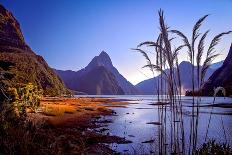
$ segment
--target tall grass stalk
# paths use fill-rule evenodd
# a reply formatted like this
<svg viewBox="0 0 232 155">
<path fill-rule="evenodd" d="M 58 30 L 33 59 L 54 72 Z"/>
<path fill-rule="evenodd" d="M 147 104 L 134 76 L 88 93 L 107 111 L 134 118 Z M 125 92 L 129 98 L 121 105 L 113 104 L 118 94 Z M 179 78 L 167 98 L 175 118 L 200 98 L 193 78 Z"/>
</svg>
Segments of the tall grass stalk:
<svg viewBox="0 0 232 155">
<path fill-rule="evenodd" d="M 178 52 L 186 45 L 182 45 L 175 49 L 171 47 L 171 42 L 173 38 L 170 39 L 167 25 L 165 24 L 163 11 L 161 9 L 159 12 L 160 34 L 156 42 L 150 41 L 144 42 L 138 45 L 138 49 L 135 49 L 144 55 L 143 56 L 147 59 L 149 63 L 143 67 L 148 67 L 161 73 L 161 77 L 157 82 L 158 88 L 160 88 L 157 92 L 159 101 L 166 102 L 166 99 L 169 99 L 169 105 L 171 114 L 170 115 L 170 129 L 171 129 L 170 133 L 171 139 L 170 137 L 171 153 L 183 152 L 184 148 L 184 143 L 185 139 L 184 136 L 183 121 L 182 113 L 181 104 L 179 106 L 175 103 L 181 103 L 181 88 L 180 75 L 176 76 L 175 66 L 176 64 L 178 69 L 178 54 Z M 159 128 L 159 153 L 162 154 L 168 152 L 166 147 L 168 142 L 167 139 L 167 106 L 161 103 L 158 107 L 159 120 L 161 124 Z M 144 54 L 144 51 L 138 50 L 140 48 L 144 45 L 155 48 L 156 56 L 156 63 L 152 64 L 147 54 Z M 182 136 L 181 145 L 179 139 L 179 133 L 181 129 Z M 162 96 L 165 91 L 164 101 L 160 99 L 160 93 Z M 168 68 L 168 70 L 164 69 Z M 163 99 L 163 95 L 162 98 Z"/>
<path fill-rule="evenodd" d="M 214 37 L 209 46 L 208 50 L 205 51 L 205 40 L 209 32 L 209 30 L 202 34 L 200 32 L 200 28 L 204 20 L 210 15 L 205 15 L 197 21 L 193 27 L 191 39 L 189 39 L 183 32 L 176 30 L 169 30 L 169 28 L 165 22 L 164 13 L 161 9 L 158 13 L 159 17 L 159 25 L 160 33 L 156 41 L 146 41 L 139 44 L 135 50 L 143 54 L 148 63 L 143 68 L 148 66 L 153 73 L 156 71 L 160 72 L 160 78 L 158 78 L 156 82 L 158 99 L 158 118 L 161 125 L 158 127 L 159 135 L 159 154 L 166 154 L 170 153 L 177 154 L 187 154 L 196 154 L 196 152 L 198 141 L 198 129 L 200 109 L 200 103 L 201 99 L 200 96 L 202 92 L 200 91 L 195 96 L 195 90 L 200 90 L 202 86 L 204 82 L 205 75 L 211 63 L 218 55 L 215 50 L 215 46 L 219 43 L 221 37 L 232 32 L 230 31 L 222 33 Z M 187 49 L 187 54 L 192 65 L 191 69 L 192 79 L 191 77 L 192 87 L 192 104 L 190 125 L 189 144 L 187 149 L 185 140 L 186 140 L 183 115 L 183 105 L 181 97 L 182 93 L 182 89 L 178 58 L 179 53 L 183 48 Z M 155 64 L 153 64 L 150 58 L 143 48 L 144 46 L 149 47 L 154 47 Z M 170 35 L 176 35 L 184 42 L 175 49 L 171 42 L 176 38 L 171 38 Z M 170 147 L 167 148 L 169 142 L 167 139 L 167 135 L 169 134 L 168 125 L 170 125 Z M 206 58 L 202 63 L 202 57 L 205 53 Z M 170 114 L 167 113 L 167 108 L 170 108 Z M 168 104 L 161 104 L 168 100 Z M 167 117 L 170 117 L 170 121 L 168 121 Z M 196 63 L 197 69 L 195 70 L 195 65 Z M 198 77 L 195 79 L 195 74 Z"/>
</svg>

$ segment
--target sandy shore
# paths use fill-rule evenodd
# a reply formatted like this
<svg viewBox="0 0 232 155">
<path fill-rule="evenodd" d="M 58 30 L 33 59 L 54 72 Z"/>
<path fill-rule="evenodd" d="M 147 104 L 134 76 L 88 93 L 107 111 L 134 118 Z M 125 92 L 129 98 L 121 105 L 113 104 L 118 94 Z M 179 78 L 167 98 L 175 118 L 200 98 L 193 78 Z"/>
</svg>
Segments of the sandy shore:
<svg viewBox="0 0 232 155">
<path fill-rule="evenodd" d="M 108 115 L 117 115 L 114 111 L 109 108 L 114 107 L 126 107 L 129 103 L 126 101 L 116 99 L 100 98 L 42 98 L 38 112 L 34 113 L 28 113 L 28 117 L 32 122 L 38 126 L 43 126 L 40 131 L 47 134 L 51 141 L 55 141 L 56 145 L 62 145 L 60 146 L 55 146 L 58 148 L 63 149 L 62 143 L 65 143 L 69 149 L 70 153 L 76 153 L 77 149 L 78 151 L 82 150 L 82 153 L 95 154 L 102 153 L 111 154 L 114 152 L 106 145 L 112 143 L 128 143 L 130 142 L 120 137 L 112 136 L 108 134 L 101 134 L 103 130 L 107 130 L 107 126 L 108 120 L 100 120 L 101 116 Z M 100 131 L 98 127 L 104 127 Z"/>
</svg>

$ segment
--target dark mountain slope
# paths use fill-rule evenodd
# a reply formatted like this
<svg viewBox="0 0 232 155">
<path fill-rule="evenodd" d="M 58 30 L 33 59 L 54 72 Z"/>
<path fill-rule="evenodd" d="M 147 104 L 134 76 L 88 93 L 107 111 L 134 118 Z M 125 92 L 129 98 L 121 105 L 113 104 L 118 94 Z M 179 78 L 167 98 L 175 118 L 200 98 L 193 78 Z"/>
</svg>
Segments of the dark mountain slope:
<svg viewBox="0 0 232 155">
<path fill-rule="evenodd" d="M 119 85 L 123 90 L 125 93 L 126 94 L 131 95 L 135 94 L 139 94 L 139 92 L 135 87 L 135 86 L 130 83 L 127 79 L 122 76 L 119 72 L 113 65 L 111 60 L 109 56 L 106 52 L 102 51 L 99 56 L 94 57 L 93 59 L 88 65 L 85 69 L 88 70 L 94 67 L 99 66 L 103 66 L 114 75 Z"/>
<path fill-rule="evenodd" d="M 14 67 L 9 71 L 14 74 L 14 77 L 9 84 L 10 86 L 14 86 L 18 83 L 26 83 L 30 82 L 38 86 L 44 90 L 44 95 L 58 95 L 63 94 L 67 92 L 67 90 L 62 81 L 56 74 L 48 65 L 44 59 L 40 56 L 35 54 L 25 42 L 19 24 L 12 14 L 1 5 L 0 6 L 0 61 L 10 62 L 14 64 Z"/>
<path fill-rule="evenodd" d="M 232 43 L 228 54 L 222 66 L 215 71 L 210 77 L 206 83 L 204 84 L 202 89 L 203 95 L 213 95 L 214 89 L 216 87 L 222 86 L 223 87 L 226 89 L 226 94 L 228 95 L 232 95 Z"/>
<path fill-rule="evenodd" d="M 123 90 L 122 89 L 118 84 L 113 74 L 111 73 L 102 66 L 100 66 L 94 68 L 82 76 L 82 77 L 79 82 L 78 90 L 82 92 L 84 92 L 91 95 L 103 95 L 101 94 L 108 95 L 120 95 L 124 94 Z"/>
</svg>

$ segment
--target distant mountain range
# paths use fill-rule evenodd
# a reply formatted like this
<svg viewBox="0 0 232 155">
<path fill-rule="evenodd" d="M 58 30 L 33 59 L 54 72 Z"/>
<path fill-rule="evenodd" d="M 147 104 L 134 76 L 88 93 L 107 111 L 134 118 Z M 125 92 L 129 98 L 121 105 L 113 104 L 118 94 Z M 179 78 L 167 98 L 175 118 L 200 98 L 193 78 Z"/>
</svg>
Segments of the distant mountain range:
<svg viewBox="0 0 232 155">
<path fill-rule="evenodd" d="M 182 86 L 182 90 L 183 94 L 184 94 L 186 90 L 191 90 L 192 88 L 192 82 L 191 73 L 192 65 L 191 63 L 187 61 L 182 61 L 179 66 L 180 72 L 180 77 Z M 145 80 L 141 82 L 136 85 L 136 88 L 145 94 L 149 95 L 158 93 L 157 92 L 157 81 L 161 79 L 161 77 L 160 75 L 153 78 Z M 212 64 L 210 68 L 208 70 L 205 76 L 205 81 L 211 76 L 216 69 L 220 67 L 220 65 L 224 62 L 222 61 L 217 63 Z M 195 75 L 195 86 L 197 83 L 197 75 Z M 195 70 L 197 70 L 197 67 L 194 67 Z M 168 72 L 168 68 L 167 70 L 164 72 Z"/>
<path fill-rule="evenodd" d="M 17 89 L 18 84 L 23 84 L 32 83 L 37 86 L 44 91 L 44 95 L 49 95 L 54 96 L 61 95 L 67 93 L 67 89 L 62 81 L 53 70 L 48 65 L 42 56 L 36 55 L 26 43 L 21 30 L 20 25 L 11 12 L 7 11 L 0 3 L 0 58 L 1 64 L 6 64 L 8 63 L 13 64 L 9 71 L 13 76 L 11 80 L 0 81 L 5 83 L 9 87 L 16 87 Z M 0 71 L 4 70 L 4 67 L 0 66 Z"/>
<path fill-rule="evenodd" d="M 77 94 L 105 95 L 124 95 L 122 94 L 131 95 L 135 95 L 140 94 L 149 95 L 156 94 L 157 84 L 156 84 L 158 79 L 161 79 L 161 76 L 159 75 L 155 77 L 141 82 L 134 86 L 128 81 L 123 77 L 113 65 L 111 60 L 109 56 L 106 52 L 102 51 L 99 56 L 95 56 L 89 64 L 85 68 L 78 71 L 74 71 L 68 70 L 64 71 L 60 70 L 55 70 L 56 72 L 61 78 L 69 89 L 76 91 Z M 191 73 L 192 65 L 189 61 L 184 61 L 179 64 L 181 82 L 182 84 L 182 89 L 183 95 L 186 90 L 192 90 L 192 82 Z M 211 65 L 207 72 L 205 78 L 205 82 L 213 73 L 213 72 L 223 64 L 223 61 L 221 61 Z M 198 79 L 197 78 L 196 74 L 194 79 Z M 195 85 L 198 82 L 195 80 Z M 194 66 L 195 70 L 198 68 Z M 168 72 L 168 68 L 167 70 L 164 72 Z"/>
<path fill-rule="evenodd" d="M 140 93 L 130 82 L 125 79 L 113 65 L 111 60 L 109 56 L 106 52 L 102 51 L 99 56 L 95 56 L 92 60 L 85 68 L 78 71 L 77 72 L 69 70 L 65 71 L 59 70 L 55 70 L 58 75 L 62 78 L 67 87 L 80 93 L 96 95 L 121 95 L 126 94 L 131 95 L 140 94 Z"/>
</svg>

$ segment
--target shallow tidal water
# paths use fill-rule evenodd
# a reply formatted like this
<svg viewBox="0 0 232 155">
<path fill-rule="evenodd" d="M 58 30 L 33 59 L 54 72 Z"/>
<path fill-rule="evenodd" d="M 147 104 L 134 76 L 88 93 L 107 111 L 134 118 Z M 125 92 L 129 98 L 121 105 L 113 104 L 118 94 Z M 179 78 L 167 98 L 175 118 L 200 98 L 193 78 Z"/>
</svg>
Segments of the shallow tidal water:
<svg viewBox="0 0 232 155">
<path fill-rule="evenodd" d="M 112 96 L 103 95 L 99 96 L 87 96 L 90 97 L 99 97 L 119 99 L 128 100 L 130 104 L 125 107 L 117 107 L 111 108 L 116 112 L 116 116 L 105 116 L 100 119 L 107 120 L 111 120 L 107 127 L 109 129 L 103 133 L 122 137 L 128 140 L 132 141 L 132 143 L 126 144 L 111 144 L 109 147 L 116 151 L 127 154 L 157 154 L 158 146 L 158 125 L 152 124 L 147 124 L 150 122 L 158 122 L 158 106 L 153 104 L 157 102 L 157 96 L 151 95 L 116 95 Z M 209 130 L 208 137 L 222 143 L 226 142 L 232 147 L 232 108 L 214 107 Z M 200 108 L 199 122 L 198 131 L 198 147 L 203 143 L 206 134 L 206 130 L 212 107 L 204 106 Z M 192 97 L 188 97 L 182 96 L 182 100 L 183 106 L 185 135 L 186 143 L 188 143 L 190 128 L 191 111 Z M 214 104 L 232 104 L 232 98 L 217 97 Z M 213 97 L 201 97 L 200 105 L 209 105 L 213 103 Z M 170 109 L 166 112 L 170 114 Z M 224 130 L 223 127 L 222 122 L 224 125 Z"/>
</svg>

